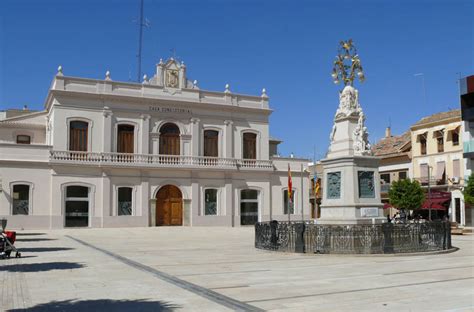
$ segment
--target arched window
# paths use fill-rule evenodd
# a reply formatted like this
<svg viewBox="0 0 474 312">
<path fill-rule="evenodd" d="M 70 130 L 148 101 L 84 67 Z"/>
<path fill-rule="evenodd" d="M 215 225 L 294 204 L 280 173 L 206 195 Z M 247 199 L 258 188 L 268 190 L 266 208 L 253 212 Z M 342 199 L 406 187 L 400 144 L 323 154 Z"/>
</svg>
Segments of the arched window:
<svg viewBox="0 0 474 312">
<path fill-rule="evenodd" d="M 118 125 L 117 132 L 117 152 L 120 153 L 134 153 L 134 125 L 122 124 Z"/>
<path fill-rule="evenodd" d="M 247 132 L 243 134 L 243 158 L 246 159 L 255 159 L 257 158 L 256 147 L 256 138 L 258 136 L 254 133 Z"/>
<path fill-rule="evenodd" d="M 70 121 L 69 138 L 69 151 L 88 151 L 88 123 L 83 121 Z"/>
<path fill-rule="evenodd" d="M 31 137 L 28 135 L 17 135 L 16 139 L 16 143 L 19 144 L 30 144 L 31 142 Z"/>
<path fill-rule="evenodd" d="M 215 130 L 205 130 L 204 133 L 204 156 L 214 157 L 218 157 L 218 138 L 219 132 Z"/>
<path fill-rule="evenodd" d="M 217 189 L 213 189 L 209 188 L 211 189 L 205 189 L 204 199 L 205 201 L 205 209 L 204 214 L 207 215 L 217 215 Z"/>
<path fill-rule="evenodd" d="M 171 123 L 165 123 L 160 129 L 160 148 L 159 153 L 165 155 L 180 155 L 180 133 L 179 129 L 175 124 Z"/>
<path fill-rule="evenodd" d="M 12 190 L 12 195 L 13 205 L 12 214 L 15 215 L 28 215 L 29 213 L 30 201 L 30 185 L 24 184 L 14 184 Z"/>
<path fill-rule="evenodd" d="M 131 187 L 119 187 L 118 190 L 118 214 L 119 216 L 124 215 L 132 215 L 132 198 L 133 188 Z"/>
</svg>

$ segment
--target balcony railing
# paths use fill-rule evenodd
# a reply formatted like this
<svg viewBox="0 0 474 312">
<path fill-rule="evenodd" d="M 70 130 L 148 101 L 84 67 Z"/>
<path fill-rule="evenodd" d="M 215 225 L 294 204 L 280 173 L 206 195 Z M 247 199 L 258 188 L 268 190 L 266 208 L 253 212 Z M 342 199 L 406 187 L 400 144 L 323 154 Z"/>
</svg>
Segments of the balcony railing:
<svg viewBox="0 0 474 312">
<path fill-rule="evenodd" d="M 392 184 L 381 184 L 381 192 L 384 193 L 388 193 L 390 189 L 391 185 Z"/>
<path fill-rule="evenodd" d="M 464 153 L 473 153 L 474 151 L 474 140 L 470 140 L 468 141 L 463 143 L 463 149 Z"/>
<path fill-rule="evenodd" d="M 198 167 L 203 168 L 238 169 L 255 169 L 268 170 L 273 169 L 273 162 L 270 160 L 258 160 L 212 157 L 196 156 L 174 155 L 161 155 L 139 154 L 117 153 L 85 152 L 73 151 L 51 151 L 50 156 L 50 161 L 58 163 L 68 163 L 104 165 L 131 166 L 162 167 L 178 167 L 191 168 Z"/>
</svg>

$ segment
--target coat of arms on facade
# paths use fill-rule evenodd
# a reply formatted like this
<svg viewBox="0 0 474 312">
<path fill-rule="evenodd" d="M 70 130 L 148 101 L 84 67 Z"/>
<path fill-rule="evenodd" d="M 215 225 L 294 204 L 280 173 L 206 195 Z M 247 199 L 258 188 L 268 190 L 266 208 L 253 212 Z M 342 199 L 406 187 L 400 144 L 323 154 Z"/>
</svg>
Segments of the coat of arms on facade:
<svg viewBox="0 0 474 312">
<path fill-rule="evenodd" d="M 178 70 L 167 70 L 166 73 L 166 86 L 169 87 L 173 88 L 177 88 L 179 84 L 179 74 Z"/>
</svg>

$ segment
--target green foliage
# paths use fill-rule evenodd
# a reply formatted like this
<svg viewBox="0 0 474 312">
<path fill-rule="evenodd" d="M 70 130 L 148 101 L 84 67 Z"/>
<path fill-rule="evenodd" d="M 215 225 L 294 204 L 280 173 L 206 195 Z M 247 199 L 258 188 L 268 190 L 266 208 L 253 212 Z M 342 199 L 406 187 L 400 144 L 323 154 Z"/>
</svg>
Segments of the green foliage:
<svg viewBox="0 0 474 312">
<path fill-rule="evenodd" d="M 403 209 L 412 210 L 419 209 L 425 199 L 425 195 L 423 190 L 421 186 L 418 181 L 412 181 L 408 179 L 403 179 L 392 183 L 388 194 L 391 205 L 399 209 Z"/>
<path fill-rule="evenodd" d="M 465 186 L 463 193 L 465 202 L 471 205 L 473 205 L 474 203 L 474 173 L 472 174 L 471 174 L 467 182 L 467 186 Z"/>
</svg>

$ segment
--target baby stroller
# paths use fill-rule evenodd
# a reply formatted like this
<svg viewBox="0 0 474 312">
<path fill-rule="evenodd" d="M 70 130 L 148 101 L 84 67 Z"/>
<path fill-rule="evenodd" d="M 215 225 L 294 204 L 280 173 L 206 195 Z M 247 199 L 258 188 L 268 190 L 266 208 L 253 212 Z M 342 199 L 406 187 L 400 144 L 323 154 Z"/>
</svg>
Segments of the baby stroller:
<svg viewBox="0 0 474 312">
<path fill-rule="evenodd" d="M 11 252 L 14 251 L 15 253 L 15 258 L 20 258 L 22 254 L 18 251 L 14 245 L 16 238 L 16 232 L 12 231 L 4 231 L 0 233 L 0 257 L 1 259 L 10 258 Z"/>
</svg>

